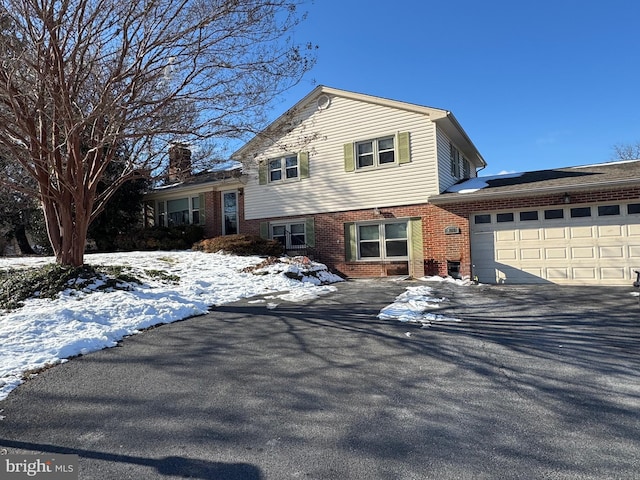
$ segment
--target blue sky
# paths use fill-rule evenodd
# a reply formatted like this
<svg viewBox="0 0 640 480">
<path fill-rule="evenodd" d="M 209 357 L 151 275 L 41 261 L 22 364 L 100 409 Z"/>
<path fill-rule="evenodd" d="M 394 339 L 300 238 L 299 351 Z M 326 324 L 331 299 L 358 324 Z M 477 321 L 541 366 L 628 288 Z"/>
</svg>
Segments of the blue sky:
<svg viewBox="0 0 640 480">
<path fill-rule="evenodd" d="M 614 159 L 613 145 L 640 143 L 640 3 L 635 0 L 592 2 L 563 0 L 509 1 L 437 0 L 317 0 L 307 3 L 308 19 L 294 34 L 297 42 L 309 41 L 319 46 L 317 65 L 303 81 L 284 96 L 273 112 L 273 119 L 292 106 L 318 84 L 452 111 L 488 163 L 483 175 L 605 162 Z"/>
</svg>

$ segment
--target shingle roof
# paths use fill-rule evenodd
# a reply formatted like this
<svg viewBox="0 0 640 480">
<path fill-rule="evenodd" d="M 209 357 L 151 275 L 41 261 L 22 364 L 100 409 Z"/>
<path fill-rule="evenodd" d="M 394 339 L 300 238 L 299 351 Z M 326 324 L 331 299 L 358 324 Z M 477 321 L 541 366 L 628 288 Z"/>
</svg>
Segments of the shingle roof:
<svg viewBox="0 0 640 480">
<path fill-rule="evenodd" d="M 430 197 L 429 201 L 436 203 L 440 202 L 463 201 L 488 197 L 516 195 L 520 196 L 553 191 L 573 191 L 601 186 L 610 186 L 635 184 L 640 185 L 640 160 L 632 160 L 590 165 L 525 172 L 520 174 L 513 174 L 490 177 L 481 177 L 461 182 L 451 187 L 444 193 Z"/>
</svg>

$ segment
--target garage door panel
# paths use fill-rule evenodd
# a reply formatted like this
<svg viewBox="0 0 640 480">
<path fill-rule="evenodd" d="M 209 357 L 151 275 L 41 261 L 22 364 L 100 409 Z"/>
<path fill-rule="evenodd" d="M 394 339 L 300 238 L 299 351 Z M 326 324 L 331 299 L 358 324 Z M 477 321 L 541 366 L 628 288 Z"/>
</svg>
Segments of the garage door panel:
<svg viewBox="0 0 640 480">
<path fill-rule="evenodd" d="M 528 268 L 523 268 L 522 271 L 527 274 L 531 276 L 538 277 L 542 280 L 543 278 L 543 269 L 538 267 L 532 267 Z"/>
<path fill-rule="evenodd" d="M 497 231 L 496 234 L 496 240 L 499 241 L 506 241 L 504 242 L 516 241 L 517 239 L 516 231 L 512 230 L 508 230 L 506 231 Z"/>
<path fill-rule="evenodd" d="M 541 239 L 541 233 L 539 229 L 527 229 L 523 230 L 520 230 L 520 239 L 524 241 L 530 240 L 534 240 L 537 241 Z"/>
<path fill-rule="evenodd" d="M 577 280 L 594 279 L 594 281 L 597 277 L 596 270 L 595 268 L 572 268 L 572 277 Z"/>
<path fill-rule="evenodd" d="M 619 237 L 623 235 L 622 229 L 623 231 L 622 225 L 604 225 L 602 226 L 597 226 L 598 233 L 598 237 Z"/>
<path fill-rule="evenodd" d="M 566 268 L 562 268 L 557 267 L 553 268 L 547 268 L 546 271 L 546 277 L 552 280 L 566 280 L 568 277 L 568 269 Z"/>
<path fill-rule="evenodd" d="M 571 247 L 571 258 L 576 259 L 591 259 L 595 258 L 595 249 L 592 247 Z"/>
<path fill-rule="evenodd" d="M 626 269 L 622 267 L 605 267 L 600 269 L 600 278 L 604 280 L 625 280 L 625 275 Z"/>
<path fill-rule="evenodd" d="M 544 258 L 549 260 L 566 259 L 567 257 L 567 253 L 565 248 L 545 248 L 544 251 Z"/>
<path fill-rule="evenodd" d="M 543 230 L 545 240 L 546 239 L 562 239 L 566 238 L 566 232 L 564 227 L 560 228 L 555 227 L 557 228 L 548 228 Z"/>
<path fill-rule="evenodd" d="M 534 260 L 541 259 L 542 257 L 542 253 L 540 249 L 541 248 L 524 248 L 520 250 L 520 255 L 522 260 Z"/>
<path fill-rule="evenodd" d="M 630 224 L 628 225 L 627 226 L 627 234 L 630 236 L 636 236 L 640 237 L 640 224 Z"/>
<path fill-rule="evenodd" d="M 603 246 L 598 249 L 599 253 L 599 257 L 603 259 L 624 259 L 624 250 L 623 246 Z"/>
<path fill-rule="evenodd" d="M 588 227 L 571 227 L 569 230 L 570 238 L 577 239 L 589 239 L 593 238 L 593 230 L 590 226 Z"/>
<path fill-rule="evenodd" d="M 510 248 L 512 249 L 500 249 L 496 251 L 496 257 L 499 262 L 502 262 L 510 260 L 515 260 L 517 257 L 517 252 L 515 248 Z"/>
</svg>

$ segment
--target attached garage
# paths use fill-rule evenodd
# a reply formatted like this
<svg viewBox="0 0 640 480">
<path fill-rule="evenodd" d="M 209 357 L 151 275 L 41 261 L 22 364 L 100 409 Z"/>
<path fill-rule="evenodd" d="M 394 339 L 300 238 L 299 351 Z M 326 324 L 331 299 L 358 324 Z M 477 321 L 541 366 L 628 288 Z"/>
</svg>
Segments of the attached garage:
<svg viewBox="0 0 640 480">
<path fill-rule="evenodd" d="M 455 185 L 442 194 L 428 198 L 433 210 L 428 232 L 432 238 L 426 258 L 440 270 L 453 259 L 459 263 L 461 275 L 476 276 L 482 283 L 551 283 L 573 285 L 631 285 L 636 278 L 635 270 L 640 270 L 640 159 L 576 167 L 570 167 L 488 177 L 478 177 Z M 450 226 L 455 226 L 460 235 L 447 235 Z"/>
<path fill-rule="evenodd" d="M 561 284 L 590 284 L 613 285 L 630 284 L 635 278 L 635 270 L 640 268 L 640 203 L 610 203 L 561 207 L 554 206 L 545 208 L 473 213 L 470 218 L 471 254 L 474 275 L 483 283 L 534 283 L 549 282 Z"/>
</svg>

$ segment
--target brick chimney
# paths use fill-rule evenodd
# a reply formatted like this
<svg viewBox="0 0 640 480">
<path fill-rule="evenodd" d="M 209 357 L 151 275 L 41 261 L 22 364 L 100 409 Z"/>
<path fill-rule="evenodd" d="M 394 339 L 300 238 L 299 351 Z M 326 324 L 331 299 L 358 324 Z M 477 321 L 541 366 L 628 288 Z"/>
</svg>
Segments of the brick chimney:
<svg viewBox="0 0 640 480">
<path fill-rule="evenodd" d="M 189 148 L 183 144 L 175 143 L 169 149 L 169 182 L 183 181 L 190 177 L 192 173 L 191 170 L 191 152 Z"/>
</svg>

